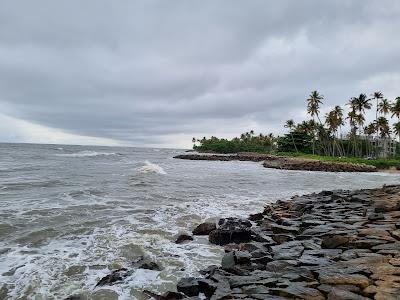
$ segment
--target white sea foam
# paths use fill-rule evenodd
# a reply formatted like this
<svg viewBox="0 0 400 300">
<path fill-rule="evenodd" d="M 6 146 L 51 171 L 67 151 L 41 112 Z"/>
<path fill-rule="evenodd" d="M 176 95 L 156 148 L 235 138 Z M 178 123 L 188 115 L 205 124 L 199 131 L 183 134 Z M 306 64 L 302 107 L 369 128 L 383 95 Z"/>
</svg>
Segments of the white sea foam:
<svg viewBox="0 0 400 300">
<path fill-rule="evenodd" d="M 87 151 L 80 151 L 80 152 L 65 154 L 56 154 L 56 156 L 69 157 L 86 157 L 101 156 L 105 156 L 116 155 L 116 153 L 112 152 L 105 152 Z"/>
<path fill-rule="evenodd" d="M 144 163 L 144 165 L 136 169 L 140 172 L 143 173 L 152 173 L 163 174 L 163 175 L 167 174 L 164 169 L 160 166 L 156 164 L 150 162 L 146 160 Z"/>
</svg>

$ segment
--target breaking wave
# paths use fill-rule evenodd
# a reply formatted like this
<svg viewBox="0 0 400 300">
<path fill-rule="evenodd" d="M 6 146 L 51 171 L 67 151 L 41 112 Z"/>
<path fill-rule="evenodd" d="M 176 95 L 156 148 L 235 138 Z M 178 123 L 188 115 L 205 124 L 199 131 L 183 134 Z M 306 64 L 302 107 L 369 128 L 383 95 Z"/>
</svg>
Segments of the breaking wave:
<svg viewBox="0 0 400 300">
<path fill-rule="evenodd" d="M 156 164 L 150 162 L 146 160 L 144 163 L 144 165 L 136 169 L 140 172 L 143 173 L 152 173 L 163 174 L 163 175 L 167 174 L 164 169 L 160 166 Z"/>
<path fill-rule="evenodd" d="M 80 151 L 80 152 L 65 154 L 56 154 L 56 156 L 69 157 L 87 157 L 102 156 L 106 156 L 115 155 L 118 153 L 110 152 L 105 152 L 87 151 Z"/>
</svg>

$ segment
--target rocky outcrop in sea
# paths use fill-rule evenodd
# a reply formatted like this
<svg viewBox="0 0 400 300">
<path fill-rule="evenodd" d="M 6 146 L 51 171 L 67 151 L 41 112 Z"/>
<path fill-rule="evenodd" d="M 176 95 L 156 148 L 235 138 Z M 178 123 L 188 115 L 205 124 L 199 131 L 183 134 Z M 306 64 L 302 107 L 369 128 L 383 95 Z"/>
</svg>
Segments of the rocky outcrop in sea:
<svg viewBox="0 0 400 300">
<path fill-rule="evenodd" d="M 174 157 L 178 159 L 197 160 L 222 161 L 231 161 L 235 160 L 242 161 L 265 162 L 262 165 L 267 168 L 294 170 L 320 171 L 329 172 L 375 172 L 377 171 L 376 167 L 370 165 L 336 162 L 329 162 L 310 159 L 275 156 L 267 154 L 251 153 L 238 153 L 236 154 L 230 154 L 226 155 L 216 154 L 186 154 L 178 155 Z"/>
</svg>

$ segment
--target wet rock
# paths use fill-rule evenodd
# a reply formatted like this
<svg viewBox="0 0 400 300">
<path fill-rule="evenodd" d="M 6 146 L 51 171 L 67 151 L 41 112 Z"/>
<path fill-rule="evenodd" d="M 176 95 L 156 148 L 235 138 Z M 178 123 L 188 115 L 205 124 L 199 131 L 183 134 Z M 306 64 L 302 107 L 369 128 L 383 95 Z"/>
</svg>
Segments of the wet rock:
<svg viewBox="0 0 400 300">
<path fill-rule="evenodd" d="M 121 268 L 111 272 L 109 275 L 107 275 L 100 279 L 100 280 L 96 285 L 96 287 L 100 286 L 109 285 L 123 281 L 124 279 L 132 274 L 132 272 L 125 268 Z"/>
<path fill-rule="evenodd" d="M 250 222 L 246 220 L 235 218 L 228 218 L 226 219 L 221 219 L 219 222 L 219 227 L 215 230 L 212 231 L 209 235 L 209 241 L 214 244 L 221 245 L 225 245 L 231 243 L 236 243 L 249 242 L 251 239 L 252 231 L 250 227 L 252 226 Z"/>
<path fill-rule="evenodd" d="M 161 271 L 162 269 L 162 267 L 160 265 L 155 262 L 151 261 L 143 261 L 143 262 L 139 264 L 137 268 L 140 269 L 145 269 L 150 270 Z"/>
<path fill-rule="evenodd" d="M 177 238 L 175 242 L 175 243 L 179 244 L 184 242 L 187 241 L 192 241 L 193 239 L 193 237 L 187 234 L 180 234 Z"/>
<path fill-rule="evenodd" d="M 159 295 L 150 291 L 146 290 L 144 290 L 143 293 L 156 300 L 176 300 L 185 298 L 185 295 L 181 293 L 177 292 L 169 291 L 163 294 L 164 295 Z"/>
<path fill-rule="evenodd" d="M 249 220 L 252 221 L 258 221 L 263 219 L 264 217 L 265 216 L 261 213 L 255 213 L 257 214 L 252 214 L 249 216 Z"/>
<path fill-rule="evenodd" d="M 299 231 L 300 230 L 299 227 L 294 226 L 290 226 L 276 225 L 276 224 L 271 226 L 271 230 L 272 230 L 274 234 L 279 234 L 283 233 L 284 234 L 288 233 L 293 234 L 297 234 Z"/>
<path fill-rule="evenodd" d="M 235 258 L 235 260 L 237 264 L 246 264 L 250 263 L 250 259 L 253 257 L 247 252 L 243 251 L 236 251 L 234 252 Z"/>
<path fill-rule="evenodd" d="M 275 261 L 267 262 L 266 271 L 269 271 L 277 273 L 287 269 L 291 269 L 292 267 L 300 265 L 298 264 L 300 263 L 296 260 L 277 260 Z"/>
<path fill-rule="evenodd" d="M 92 293 L 90 299 L 95 300 L 118 300 L 119 298 L 119 297 L 118 293 L 112 290 L 108 289 L 100 289 Z"/>
<path fill-rule="evenodd" d="M 294 236 L 293 235 L 283 234 L 275 234 L 272 238 L 274 242 L 278 243 L 276 244 L 281 244 L 285 243 L 289 241 L 293 241 L 294 240 Z"/>
<path fill-rule="evenodd" d="M 183 278 L 178 282 L 177 287 L 177 291 L 186 295 L 190 297 L 195 296 L 197 296 L 199 293 L 199 285 L 198 278 L 190 277 L 188 278 Z"/>
<path fill-rule="evenodd" d="M 227 253 L 223 256 L 221 264 L 221 267 L 224 269 L 229 269 L 234 267 L 236 263 L 235 258 L 233 250 L 232 252 Z"/>
<path fill-rule="evenodd" d="M 282 260 L 280 259 L 287 260 L 296 259 L 300 257 L 304 249 L 304 248 L 301 242 L 297 241 L 292 241 L 279 245 L 271 247 L 272 249 L 273 254 L 273 258 L 276 260 Z"/>
<path fill-rule="evenodd" d="M 84 297 L 80 295 L 72 295 L 68 297 L 63 300 L 84 300 Z M 4 298 L 0 298 L 1 299 L 6 299 L 5 296 Z M 1 293 L 0 295 L 1 297 Z"/>
<path fill-rule="evenodd" d="M 216 229 L 216 224 L 212 222 L 206 222 L 200 224 L 195 228 L 194 229 L 192 233 L 194 234 L 192 235 L 207 235 L 211 232 Z"/>
</svg>

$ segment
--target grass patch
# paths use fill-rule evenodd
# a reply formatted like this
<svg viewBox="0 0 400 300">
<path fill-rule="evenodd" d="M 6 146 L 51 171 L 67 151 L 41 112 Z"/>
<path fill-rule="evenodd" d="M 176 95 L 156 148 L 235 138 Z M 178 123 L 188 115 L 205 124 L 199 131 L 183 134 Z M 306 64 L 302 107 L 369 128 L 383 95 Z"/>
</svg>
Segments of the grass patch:
<svg viewBox="0 0 400 300">
<path fill-rule="evenodd" d="M 350 157 L 334 157 L 317 155 L 300 153 L 290 152 L 278 152 L 273 154 L 278 156 L 293 157 L 313 159 L 330 162 L 341 162 L 346 163 L 363 164 L 370 165 L 374 166 L 379 169 L 389 169 L 393 167 L 400 169 L 400 159 L 393 158 L 387 159 L 382 158 L 378 159 L 370 159 Z"/>
</svg>

